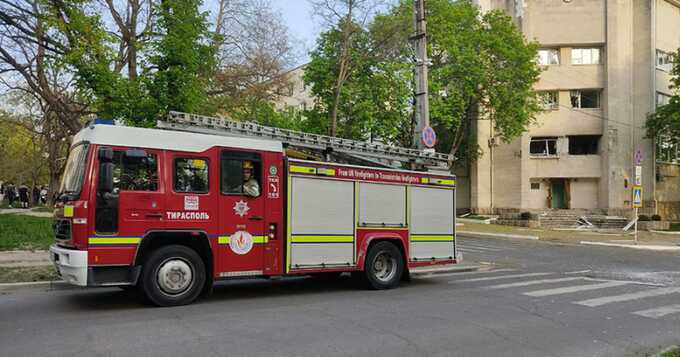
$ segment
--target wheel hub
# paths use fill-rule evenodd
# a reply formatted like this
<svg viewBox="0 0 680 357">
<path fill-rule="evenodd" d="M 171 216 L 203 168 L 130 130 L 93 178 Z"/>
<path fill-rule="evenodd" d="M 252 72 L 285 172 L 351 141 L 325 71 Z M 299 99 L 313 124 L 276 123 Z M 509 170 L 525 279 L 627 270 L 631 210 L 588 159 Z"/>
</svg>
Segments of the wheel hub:
<svg viewBox="0 0 680 357">
<path fill-rule="evenodd" d="M 170 259 L 161 264 L 157 274 L 157 279 L 159 286 L 164 293 L 171 295 L 177 295 L 182 293 L 188 289 L 193 283 L 193 274 L 191 266 L 185 261 L 180 259 L 174 258 L 175 259 Z"/>
<path fill-rule="evenodd" d="M 391 280 L 396 272 L 395 268 L 397 265 L 396 259 L 390 254 L 386 252 L 382 252 L 376 256 L 373 265 L 374 276 L 379 280 L 385 282 Z"/>
</svg>

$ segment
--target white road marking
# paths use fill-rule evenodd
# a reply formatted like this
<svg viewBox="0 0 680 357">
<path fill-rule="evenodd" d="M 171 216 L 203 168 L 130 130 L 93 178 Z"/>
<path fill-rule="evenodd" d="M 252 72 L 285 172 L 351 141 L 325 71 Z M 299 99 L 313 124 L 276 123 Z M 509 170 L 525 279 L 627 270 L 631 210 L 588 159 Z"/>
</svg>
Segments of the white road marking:
<svg viewBox="0 0 680 357">
<path fill-rule="evenodd" d="M 428 278 L 443 277 L 454 276 L 469 275 L 486 274 L 498 272 L 508 272 L 517 271 L 514 269 L 495 269 L 497 270 L 481 271 L 464 272 L 456 273 L 457 272 L 449 273 L 435 274 L 424 276 L 420 276 L 417 278 Z"/>
<path fill-rule="evenodd" d="M 452 281 L 449 283 L 467 282 L 471 282 L 486 281 L 493 280 L 508 279 L 517 278 L 532 277 L 550 275 L 555 273 L 547 272 L 542 273 L 528 273 L 508 275 L 497 276 L 480 278 L 466 279 L 462 280 Z"/>
<path fill-rule="evenodd" d="M 597 284 L 581 285 L 564 287 L 551 289 L 547 289 L 534 291 L 523 293 L 525 295 L 535 297 L 540 297 L 579 292 L 613 287 L 631 284 L 630 282 L 622 281 L 608 281 L 603 283 Z"/>
<path fill-rule="evenodd" d="M 506 250 L 505 248 L 495 247 L 481 245 L 467 244 L 464 243 L 464 244 L 459 245 L 460 247 L 465 248 L 481 249 L 484 250 L 499 251 Z"/>
<path fill-rule="evenodd" d="M 527 281 L 514 283 L 502 284 L 485 287 L 488 289 L 498 289 L 518 287 L 528 286 L 533 285 L 551 283 L 563 282 L 570 281 L 581 280 L 584 278 L 578 277 L 571 277 L 567 278 L 546 279 Z"/>
<path fill-rule="evenodd" d="M 591 270 L 583 270 L 579 271 L 565 272 L 564 274 L 568 275 L 573 274 L 583 274 L 591 272 Z"/>
<path fill-rule="evenodd" d="M 619 295 L 610 296 L 592 299 L 576 302 L 574 303 L 585 306 L 594 307 L 616 302 L 621 302 L 640 299 L 645 298 L 671 294 L 676 293 L 680 293 L 680 287 L 670 287 L 666 288 L 651 289 L 644 291 Z"/>
<path fill-rule="evenodd" d="M 653 318 L 657 318 L 672 314 L 680 313 L 680 304 L 675 304 L 673 305 L 663 306 L 661 307 L 633 312 L 634 314 L 645 317 Z"/>
</svg>

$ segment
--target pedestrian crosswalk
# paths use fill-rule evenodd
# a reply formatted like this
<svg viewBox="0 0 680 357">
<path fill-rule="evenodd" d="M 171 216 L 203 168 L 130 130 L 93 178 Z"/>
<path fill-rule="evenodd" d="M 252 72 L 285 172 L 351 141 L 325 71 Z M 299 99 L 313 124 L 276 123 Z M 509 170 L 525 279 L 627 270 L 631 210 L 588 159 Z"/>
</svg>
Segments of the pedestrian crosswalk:
<svg viewBox="0 0 680 357">
<path fill-rule="evenodd" d="M 552 297 L 565 298 L 568 303 L 587 308 L 609 307 L 620 308 L 616 303 L 623 303 L 634 302 L 641 309 L 630 309 L 630 305 L 621 305 L 631 310 L 627 311 L 637 316 L 654 319 L 667 318 L 680 318 L 680 304 L 676 304 L 680 298 L 680 286 L 662 286 L 639 281 L 617 280 L 597 278 L 590 276 L 590 270 L 567 272 L 544 271 L 540 272 L 524 272 L 514 269 L 497 269 L 468 273 L 458 276 L 459 279 L 448 280 L 448 283 L 459 286 L 472 286 L 487 290 L 498 291 L 507 291 L 514 293 L 516 289 L 520 295 L 536 299 Z M 667 305 L 659 304 L 658 298 L 672 296 L 671 301 L 676 303 Z M 446 274 L 446 278 L 456 277 L 456 274 Z"/>
</svg>

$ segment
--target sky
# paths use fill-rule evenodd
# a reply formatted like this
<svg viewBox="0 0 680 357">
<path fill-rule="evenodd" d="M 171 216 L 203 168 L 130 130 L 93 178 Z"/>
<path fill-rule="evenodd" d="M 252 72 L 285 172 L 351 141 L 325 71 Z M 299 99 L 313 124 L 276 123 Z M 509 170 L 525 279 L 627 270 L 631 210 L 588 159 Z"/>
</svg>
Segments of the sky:
<svg viewBox="0 0 680 357">
<path fill-rule="evenodd" d="M 316 38 L 321 31 L 321 26 L 319 22 L 312 14 L 312 7 L 307 0 L 272 0 L 272 4 L 282 15 L 290 31 L 292 38 L 299 44 L 298 48 L 300 52 L 300 58 L 297 64 L 301 64 L 306 63 L 309 58 L 308 53 L 314 46 Z"/>
</svg>

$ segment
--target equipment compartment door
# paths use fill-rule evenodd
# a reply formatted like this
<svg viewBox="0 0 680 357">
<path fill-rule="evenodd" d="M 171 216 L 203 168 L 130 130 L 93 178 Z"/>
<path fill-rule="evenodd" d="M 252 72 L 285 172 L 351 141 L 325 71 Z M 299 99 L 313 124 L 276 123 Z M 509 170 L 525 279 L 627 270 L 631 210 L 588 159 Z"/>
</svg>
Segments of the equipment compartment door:
<svg viewBox="0 0 680 357">
<path fill-rule="evenodd" d="M 410 212 L 411 216 L 410 239 L 410 257 L 411 261 L 436 260 L 446 260 L 454 258 L 454 190 L 424 187 L 409 187 Z"/>
<path fill-rule="evenodd" d="M 289 252 L 289 269 L 300 269 L 314 267 L 355 266 L 354 254 L 355 202 L 355 186 L 353 182 L 301 177 L 292 176 L 289 194 L 291 202 L 289 208 L 290 221 Z"/>
</svg>

